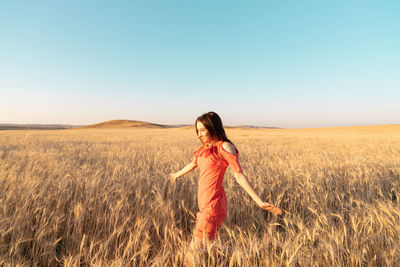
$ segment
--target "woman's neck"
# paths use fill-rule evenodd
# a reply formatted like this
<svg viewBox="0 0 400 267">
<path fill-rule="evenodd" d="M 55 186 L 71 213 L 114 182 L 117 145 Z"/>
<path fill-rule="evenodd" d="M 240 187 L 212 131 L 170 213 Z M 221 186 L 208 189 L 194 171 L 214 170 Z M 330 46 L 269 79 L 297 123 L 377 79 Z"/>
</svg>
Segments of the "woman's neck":
<svg viewBox="0 0 400 267">
<path fill-rule="evenodd" d="M 209 148 L 213 146 L 215 146 L 218 141 L 214 141 L 214 140 L 207 143 L 203 143 L 202 145 L 204 146 L 202 147 Z"/>
</svg>

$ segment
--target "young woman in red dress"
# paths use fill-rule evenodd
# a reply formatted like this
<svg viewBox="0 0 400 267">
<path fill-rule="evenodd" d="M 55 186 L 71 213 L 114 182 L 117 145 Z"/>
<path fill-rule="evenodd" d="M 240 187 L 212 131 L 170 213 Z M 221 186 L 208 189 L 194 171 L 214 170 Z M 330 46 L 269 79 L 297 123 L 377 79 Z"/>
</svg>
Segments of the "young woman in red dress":
<svg viewBox="0 0 400 267">
<path fill-rule="evenodd" d="M 198 117 L 195 122 L 196 132 L 202 144 L 194 153 L 193 161 L 177 172 L 170 174 L 170 178 L 173 183 L 180 177 L 192 171 L 197 167 L 199 172 L 198 185 L 198 202 L 199 210 L 197 214 L 196 223 L 194 234 L 190 247 L 194 250 L 199 249 L 205 240 L 212 241 L 218 236 L 219 229 L 223 223 L 227 215 L 227 198 L 222 184 L 225 172 L 228 165 L 230 166 L 239 185 L 247 192 L 260 208 L 264 209 L 274 214 L 281 214 L 282 212 L 279 208 L 269 203 L 263 201 L 255 191 L 244 174 L 238 160 L 239 152 L 233 144 L 227 137 L 220 117 L 214 112 L 208 112 Z"/>
</svg>

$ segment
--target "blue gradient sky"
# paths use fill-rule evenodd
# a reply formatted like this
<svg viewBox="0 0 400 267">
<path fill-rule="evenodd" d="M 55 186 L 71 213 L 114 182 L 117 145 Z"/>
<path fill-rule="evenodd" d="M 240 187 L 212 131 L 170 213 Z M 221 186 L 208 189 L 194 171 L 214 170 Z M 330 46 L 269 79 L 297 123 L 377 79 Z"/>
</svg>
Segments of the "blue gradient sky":
<svg viewBox="0 0 400 267">
<path fill-rule="evenodd" d="M 0 123 L 47 123 L 88 124 L 114 119 L 129 119 L 168 124 L 193 123 L 197 116 L 210 110 L 218 112 L 226 125 L 259 125 L 295 128 L 349 125 L 400 124 L 400 1 L 182 1 L 97 1 L 9 1 L 0 3 Z"/>
</svg>

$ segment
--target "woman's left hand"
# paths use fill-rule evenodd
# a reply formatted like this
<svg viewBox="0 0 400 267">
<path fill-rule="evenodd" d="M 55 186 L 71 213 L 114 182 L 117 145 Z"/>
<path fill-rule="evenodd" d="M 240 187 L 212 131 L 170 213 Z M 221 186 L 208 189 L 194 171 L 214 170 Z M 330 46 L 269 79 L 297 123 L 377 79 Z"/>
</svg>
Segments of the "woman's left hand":
<svg viewBox="0 0 400 267">
<path fill-rule="evenodd" d="M 282 214 L 282 210 L 279 208 L 267 202 L 261 202 L 263 203 L 259 204 L 259 207 L 272 213 L 277 215 Z"/>
<path fill-rule="evenodd" d="M 176 173 L 170 173 L 170 174 L 169 178 L 171 182 L 175 184 L 177 179 L 178 179 L 178 175 L 177 177 Z"/>
</svg>

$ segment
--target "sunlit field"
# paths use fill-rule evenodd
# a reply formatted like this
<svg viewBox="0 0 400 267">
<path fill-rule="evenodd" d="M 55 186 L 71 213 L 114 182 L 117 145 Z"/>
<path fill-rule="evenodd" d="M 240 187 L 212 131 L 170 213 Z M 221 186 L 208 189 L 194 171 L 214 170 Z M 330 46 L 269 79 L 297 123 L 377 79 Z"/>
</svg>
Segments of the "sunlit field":
<svg viewBox="0 0 400 267">
<path fill-rule="evenodd" d="M 179 179 L 174 186 L 168 179 L 169 173 L 177 171 L 191 161 L 194 151 L 199 144 L 194 129 L 89 129 L 10 131 L 0 131 L 0 266 L 182 266 L 193 231 L 197 206 L 196 192 L 197 170 Z M 225 176 L 224 187 L 228 198 L 229 212 L 218 241 L 210 248 L 199 252 L 195 259 L 199 266 L 400 266 L 400 126 L 386 126 L 267 130 L 255 129 L 227 129 L 227 133 L 240 152 L 240 161 L 246 175 L 262 198 L 284 209 L 284 215 L 275 216 L 260 209 L 237 183 L 229 169 Z"/>
</svg>

